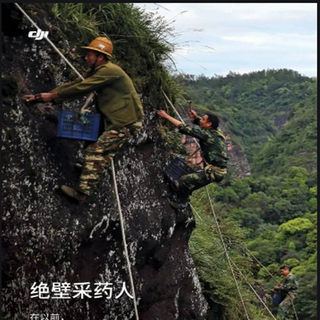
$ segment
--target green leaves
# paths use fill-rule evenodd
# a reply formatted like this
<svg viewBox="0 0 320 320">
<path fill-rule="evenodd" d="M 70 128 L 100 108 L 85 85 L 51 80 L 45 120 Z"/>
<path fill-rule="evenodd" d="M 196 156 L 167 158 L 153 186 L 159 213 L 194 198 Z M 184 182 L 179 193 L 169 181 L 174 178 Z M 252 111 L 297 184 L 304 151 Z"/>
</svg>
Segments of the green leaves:
<svg viewBox="0 0 320 320">
<path fill-rule="evenodd" d="M 95 3 L 56 3 L 54 4 L 49 4 L 53 18 L 58 25 L 56 29 L 59 34 L 59 38 L 65 39 L 72 44 L 75 48 L 89 44 L 92 39 L 98 36 L 107 36 L 112 40 L 114 47 L 113 60 L 121 66 L 129 75 L 132 79 L 139 93 L 143 93 L 146 96 L 152 96 L 158 103 L 163 101 L 159 88 L 162 82 L 165 90 L 169 95 L 178 91 L 177 87 L 170 77 L 167 69 L 163 63 L 169 58 L 175 46 L 166 40 L 172 32 L 170 25 L 161 17 L 155 14 L 150 14 L 135 6 L 131 3 L 105 3 L 101 4 Z M 84 55 L 78 49 L 78 55 Z"/>
<path fill-rule="evenodd" d="M 307 231 L 314 227 L 313 226 L 312 222 L 308 219 L 306 218 L 296 218 L 294 219 L 287 221 L 289 222 L 284 223 L 279 226 L 279 232 L 284 234 L 293 235 L 297 234 L 298 233 L 302 233 Z"/>
<path fill-rule="evenodd" d="M 292 70 L 281 69 L 279 70 L 265 70 L 241 75 L 235 73 L 231 73 L 225 77 L 218 76 L 207 78 L 203 76 L 195 77 L 190 75 L 180 76 L 176 78 L 187 87 L 190 98 L 198 104 L 202 104 L 212 111 L 217 112 L 224 118 L 231 134 L 241 141 L 254 172 L 273 173 L 279 173 L 284 168 L 291 165 L 305 166 L 307 168 L 314 167 L 316 159 L 313 153 L 311 159 L 307 159 L 311 152 L 315 152 L 316 140 L 316 84 L 315 80 L 305 77 Z M 284 147 L 283 141 L 291 144 Z M 297 152 L 302 152 L 297 158 Z M 267 139 L 271 139 L 266 145 Z"/>
</svg>

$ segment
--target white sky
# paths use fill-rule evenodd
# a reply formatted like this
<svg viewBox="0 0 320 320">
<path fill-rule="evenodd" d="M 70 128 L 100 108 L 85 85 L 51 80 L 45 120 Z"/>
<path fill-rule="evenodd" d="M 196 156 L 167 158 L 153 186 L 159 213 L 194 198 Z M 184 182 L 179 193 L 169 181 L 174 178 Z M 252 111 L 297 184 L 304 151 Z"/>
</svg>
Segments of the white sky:
<svg viewBox="0 0 320 320">
<path fill-rule="evenodd" d="M 317 3 L 311 3 L 134 3 L 147 11 L 156 12 L 174 27 L 176 36 L 168 40 L 177 45 L 173 56 L 178 72 L 198 75 L 203 74 L 207 76 L 220 75 L 225 75 L 231 72 L 244 73 L 266 69 L 278 69 L 282 68 L 293 69 L 306 76 L 313 77 L 317 76 Z"/>
</svg>

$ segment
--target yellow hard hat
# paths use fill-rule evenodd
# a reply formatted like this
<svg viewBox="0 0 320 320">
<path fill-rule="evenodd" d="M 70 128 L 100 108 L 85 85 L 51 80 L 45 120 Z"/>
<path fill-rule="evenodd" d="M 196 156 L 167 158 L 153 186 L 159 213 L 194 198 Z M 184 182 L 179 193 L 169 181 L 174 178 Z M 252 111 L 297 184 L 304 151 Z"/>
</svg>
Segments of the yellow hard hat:
<svg viewBox="0 0 320 320">
<path fill-rule="evenodd" d="M 105 37 L 98 37 L 91 41 L 92 42 L 88 45 L 90 46 L 84 46 L 80 48 L 82 48 L 100 52 L 101 53 L 108 55 L 110 57 L 112 57 L 113 47 L 112 41 Z"/>
</svg>

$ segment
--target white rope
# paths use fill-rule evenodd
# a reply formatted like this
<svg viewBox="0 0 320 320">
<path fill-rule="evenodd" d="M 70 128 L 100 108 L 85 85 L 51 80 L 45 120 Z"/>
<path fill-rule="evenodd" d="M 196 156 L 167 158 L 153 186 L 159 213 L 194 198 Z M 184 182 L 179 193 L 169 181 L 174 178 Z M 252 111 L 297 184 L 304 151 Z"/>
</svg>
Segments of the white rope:
<svg viewBox="0 0 320 320">
<path fill-rule="evenodd" d="M 191 203 L 190 204 L 190 205 L 192 209 L 196 214 L 201 221 L 203 220 L 197 211 Z"/>
<path fill-rule="evenodd" d="M 272 313 L 268 307 L 256 291 L 249 282 L 245 276 L 234 262 L 231 260 L 232 263 L 237 269 L 240 274 L 249 286 L 266 309 L 272 317 L 273 319 L 277 320 Z"/>
<path fill-rule="evenodd" d="M 276 280 L 274 276 L 271 273 L 258 259 L 259 258 L 256 258 L 250 250 L 245 247 L 244 247 L 247 251 L 258 263 L 262 268 L 266 270 L 269 275 L 270 275 L 272 279 Z M 292 297 L 289 295 L 290 300 L 293 308 L 296 320 L 299 320 L 295 307 Z"/>
<path fill-rule="evenodd" d="M 230 260 L 222 235 L 214 210 L 208 191 L 208 189 L 206 186 L 206 190 L 212 212 L 218 229 L 221 242 L 223 246 L 226 257 L 231 271 L 241 300 L 247 319 L 250 320 L 243 298 L 241 294 L 240 289 L 233 270 Z M 164 96 L 169 103 L 170 105 L 178 116 L 180 120 L 184 125 L 186 123 L 185 122 L 182 118 L 179 113 L 173 105 L 169 98 L 168 97 L 165 93 L 163 89 L 162 88 L 162 92 Z M 194 139 L 199 147 L 200 146 L 198 141 L 194 138 Z"/>
<path fill-rule="evenodd" d="M 125 253 L 125 255 L 127 262 L 129 276 L 132 292 L 134 305 L 135 315 L 137 320 L 139 320 L 135 290 L 133 278 L 131 270 L 131 266 L 128 252 L 125 231 L 125 226 L 119 197 L 116 178 L 113 157 L 111 160 L 112 173 L 113 177 L 114 186 L 116 197 L 119 215 L 120 216 L 120 220 L 122 235 L 123 242 Z"/>
<path fill-rule="evenodd" d="M 251 256 L 255 259 L 262 268 L 266 270 L 266 272 L 270 275 L 272 279 L 276 280 L 275 278 L 267 268 L 256 258 L 250 250 L 245 247 L 243 247 L 250 255 Z"/>
<path fill-rule="evenodd" d="M 113 176 L 114 186 L 116 195 L 117 203 L 120 219 L 121 228 L 124 248 L 125 252 L 125 255 L 127 262 L 129 276 L 132 292 L 134 304 L 134 308 L 136 317 L 136 320 L 139 320 L 139 317 L 137 307 L 136 297 L 134 284 L 131 270 L 131 266 L 128 253 L 125 232 L 124 220 L 123 217 L 121 207 L 118 191 L 116 180 L 114 164 L 113 159 L 111 159 L 112 172 Z M 77 70 L 60 51 L 48 37 L 44 37 L 49 43 L 63 59 L 81 79 L 84 80 L 84 78 Z M 16 3 L 14 3 L 17 7 L 24 15 L 37 29 L 41 30 L 37 25 L 20 6 Z M 92 99 L 95 93 L 91 93 L 87 99 L 84 105 L 81 109 L 83 112 L 87 106 Z"/>
<path fill-rule="evenodd" d="M 218 221 L 217 217 L 214 210 L 213 206 L 208 190 L 207 186 L 206 189 L 206 190 L 210 205 L 211 209 L 215 222 L 217 226 L 218 231 L 220 238 L 227 260 L 228 263 L 237 288 L 238 293 L 244 309 L 247 319 L 250 320 L 244 301 L 238 284 L 234 271 L 232 267 L 231 261 L 226 247 Z"/>
<path fill-rule="evenodd" d="M 68 60 L 60 51 L 48 37 L 44 37 L 49 43 L 63 59 L 73 70 L 82 80 L 84 79 L 83 77 L 76 69 Z M 19 4 L 15 3 L 14 3 L 17 7 L 23 14 L 31 23 L 34 26 L 39 30 L 41 30 L 38 26 L 30 17 L 21 7 Z"/>
<path fill-rule="evenodd" d="M 55 45 L 48 37 L 44 37 L 44 38 L 54 49 L 61 57 L 72 69 L 78 76 L 82 80 L 84 80 L 84 78 L 78 71 L 69 61 L 61 52 Z M 34 26 L 39 30 L 41 30 L 38 26 L 31 18 L 21 7 L 19 4 L 15 3 L 14 3 L 16 6 L 31 23 Z M 91 93 L 86 100 L 86 101 L 84 105 L 81 109 L 81 112 L 84 112 L 86 108 L 92 99 L 94 97 L 95 93 Z"/>
<path fill-rule="evenodd" d="M 182 123 L 185 124 L 185 122 L 182 117 L 181 117 L 179 113 L 174 106 L 166 94 L 163 89 L 161 89 L 163 94 L 166 99 L 177 115 Z"/>
<path fill-rule="evenodd" d="M 217 226 L 222 244 L 229 264 L 231 271 L 237 287 L 239 295 L 241 299 L 247 318 L 249 319 L 249 318 L 243 299 L 236 279 L 234 273 L 232 266 L 229 260 L 230 258 L 227 251 L 217 219 L 214 210 L 212 202 L 208 192 L 207 186 L 206 185 L 206 190 L 210 204 Z M 185 122 L 166 94 L 165 93 L 163 89 L 162 88 L 162 92 L 164 96 L 183 124 L 185 124 Z M 273 279 L 274 277 L 273 276 L 261 263 L 247 248 L 245 248 L 255 259 L 269 274 Z M 293 307 L 296 319 L 297 320 L 299 320 L 297 315 L 293 301 L 294 300 L 290 297 L 291 302 Z M 199 218 L 200 218 L 199 214 L 197 212 L 194 207 L 190 204 L 191 207 L 195 212 Z M 200 145 L 196 138 L 193 138 L 197 145 L 200 146 Z M 260 296 L 258 296 L 259 298 L 260 300 Z M 269 308 L 268 311 L 270 312 Z"/>
</svg>

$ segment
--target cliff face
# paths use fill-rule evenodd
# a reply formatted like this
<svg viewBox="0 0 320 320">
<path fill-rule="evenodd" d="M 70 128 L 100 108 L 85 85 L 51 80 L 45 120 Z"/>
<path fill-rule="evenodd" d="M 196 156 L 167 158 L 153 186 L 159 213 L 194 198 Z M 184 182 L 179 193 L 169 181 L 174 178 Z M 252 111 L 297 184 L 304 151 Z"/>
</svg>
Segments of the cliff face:
<svg viewBox="0 0 320 320">
<path fill-rule="evenodd" d="M 2 251 L 3 255 L 2 304 L 3 319 L 30 319 L 32 314 L 59 314 L 60 319 L 68 320 L 91 319 L 135 319 L 132 299 L 127 294 L 117 297 L 123 285 L 131 292 L 111 171 L 106 169 L 98 186 L 85 204 L 79 205 L 61 194 L 58 187 L 62 184 L 76 186 L 80 172 L 73 165 L 81 159 L 84 142 L 56 137 L 57 125 L 56 118 L 60 105 L 45 104 L 26 105 L 19 98 L 22 94 L 47 91 L 68 79 L 69 72 L 56 53 L 49 50 L 45 41 L 35 41 L 27 38 L 26 31 L 29 27 L 12 35 L 5 35 L 5 53 L 2 63 L 4 71 L 3 89 L 4 96 L 2 134 Z M 163 178 L 163 170 L 170 159 L 156 128 L 155 110 L 157 106 L 151 106 L 149 97 L 144 97 L 145 117 L 143 132 L 121 148 L 114 161 L 121 204 L 125 222 L 127 243 L 136 291 L 140 319 L 164 320 L 177 319 L 205 319 L 207 307 L 188 247 L 188 241 L 195 224 L 190 208 L 176 211 L 169 206 L 167 197 L 168 187 Z M 98 287 L 98 283 L 110 283 L 100 298 Z M 79 109 L 70 102 L 64 105 L 69 108 Z M 81 287 L 86 294 L 76 296 Z"/>
</svg>

